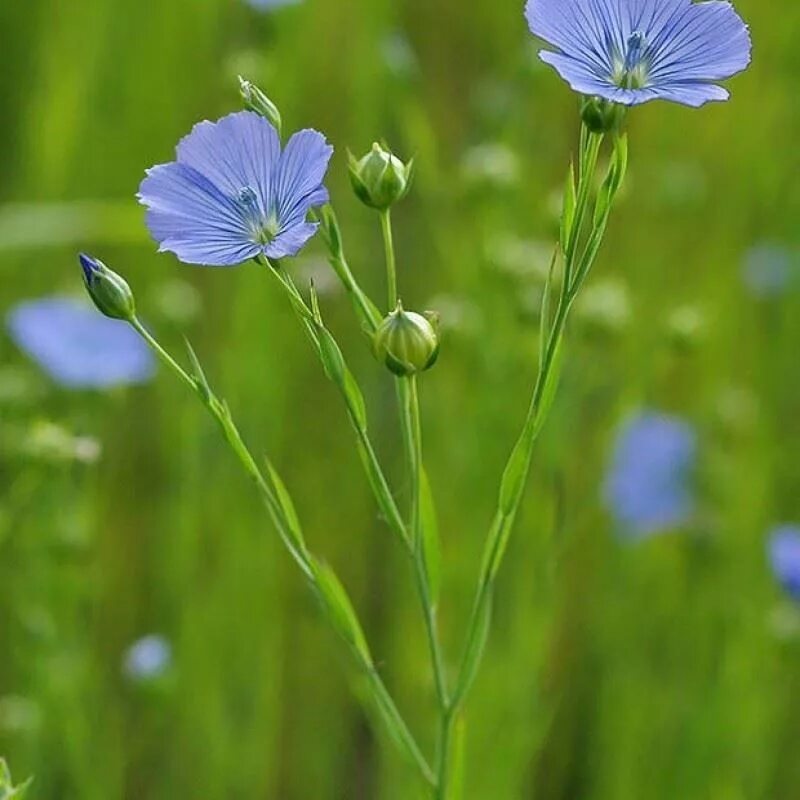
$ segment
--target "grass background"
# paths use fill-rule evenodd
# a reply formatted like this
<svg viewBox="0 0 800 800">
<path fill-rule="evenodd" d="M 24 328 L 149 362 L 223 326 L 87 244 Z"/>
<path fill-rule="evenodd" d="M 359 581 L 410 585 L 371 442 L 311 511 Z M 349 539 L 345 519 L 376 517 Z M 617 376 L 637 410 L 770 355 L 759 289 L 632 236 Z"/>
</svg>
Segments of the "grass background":
<svg viewBox="0 0 800 800">
<path fill-rule="evenodd" d="M 518 2 L 434 0 L 316 0 L 264 15 L 235 0 L 172 0 L 157 4 L 117 0 L 28 0 L 0 4 L 0 314 L 22 299 L 81 289 L 74 251 L 85 248 L 127 275 L 144 315 L 174 350 L 189 336 L 252 446 L 269 453 L 291 487 L 312 545 L 341 573 L 361 613 L 387 681 L 423 744 L 431 748 L 432 698 L 423 633 L 403 556 L 375 513 L 336 391 L 326 382 L 284 301 L 257 268 L 200 271 L 155 254 L 133 196 L 146 166 L 171 159 L 174 144 L 195 122 L 237 109 L 236 73 L 260 82 L 281 107 L 288 129 L 312 126 L 325 131 L 337 149 L 329 183 L 355 271 L 372 296 L 384 296 L 377 220 L 349 195 L 344 155 L 385 136 L 400 154 L 418 154 L 416 190 L 396 213 L 401 293 L 409 306 L 441 308 L 449 324 L 440 364 L 422 380 L 426 460 L 439 506 L 445 561 L 441 622 L 451 660 L 457 655 L 501 469 L 524 416 L 536 363 L 536 259 L 557 232 L 553 203 L 577 140 L 576 98 L 536 57 Z M 697 111 L 658 103 L 630 116 L 631 175 L 591 282 L 617 281 L 629 292 L 630 318 L 612 332 L 583 315 L 574 321 L 560 399 L 539 447 L 528 496 L 503 571 L 488 658 L 469 702 L 467 799 L 608 800 L 792 800 L 800 797 L 800 644 L 763 554 L 769 526 L 799 517 L 800 372 L 797 367 L 800 295 L 754 299 L 740 280 L 747 249 L 766 241 L 797 251 L 799 9 L 738 0 L 756 42 L 754 66 L 732 84 L 733 100 Z M 337 800 L 414 798 L 419 789 L 349 693 L 347 668 L 248 485 L 197 402 L 165 373 L 146 387 L 104 394 L 68 394 L 53 387 L 0 335 L 0 748 L 19 777 L 34 773 L 36 800 Z M 700 432 L 699 511 L 687 530 L 632 546 L 618 541 L 598 496 L 612 435 L 621 417 L 641 406 L 687 416 Z M 345 299 L 329 280 L 318 242 L 294 268 L 325 285 L 324 309 L 368 395 L 374 436 L 396 486 L 404 490 L 391 383 L 371 358 Z M 173 671 L 155 686 L 132 686 L 121 673 L 122 653 L 141 635 L 167 636 L 175 651 Z M 102 459 L 88 466 L 19 448 L 46 420 L 102 443 Z M 695 336 L 678 336 L 674 316 L 689 309 L 703 321 Z"/>
</svg>

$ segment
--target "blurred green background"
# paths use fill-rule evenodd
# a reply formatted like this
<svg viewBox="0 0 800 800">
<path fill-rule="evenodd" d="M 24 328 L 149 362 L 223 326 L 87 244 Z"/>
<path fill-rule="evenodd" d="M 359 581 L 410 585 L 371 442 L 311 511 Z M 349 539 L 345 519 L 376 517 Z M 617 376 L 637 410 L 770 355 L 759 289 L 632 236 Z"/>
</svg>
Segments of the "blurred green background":
<svg viewBox="0 0 800 800">
<path fill-rule="evenodd" d="M 327 133 L 337 150 L 329 182 L 355 272 L 373 297 L 384 296 L 377 220 L 350 195 L 345 156 L 384 136 L 401 155 L 418 155 L 416 188 L 395 215 L 401 292 L 408 305 L 440 309 L 446 333 L 441 363 L 422 380 L 426 460 L 439 506 L 445 561 L 441 620 L 450 659 L 457 657 L 501 469 L 525 413 L 535 369 L 540 266 L 557 234 L 558 193 L 578 134 L 576 99 L 553 72 L 537 61 L 518 0 L 308 0 L 294 7 L 262 13 L 237 0 L 29 0 L 0 3 L 0 315 L 22 299 L 81 290 L 75 251 L 85 248 L 128 277 L 144 316 L 176 353 L 188 335 L 255 452 L 268 452 L 292 489 L 312 547 L 334 563 L 360 609 L 383 674 L 423 745 L 432 749 L 433 702 L 424 636 L 404 556 L 376 514 L 339 397 L 325 378 L 283 299 L 257 267 L 204 271 L 155 254 L 134 196 L 145 167 L 171 159 L 175 143 L 197 121 L 237 110 L 236 74 L 258 81 L 281 107 L 287 129 L 313 126 Z M 468 705 L 467 800 L 553 800 L 789 800 L 800 797 L 800 643 L 792 612 L 769 571 L 764 542 L 773 523 L 800 518 L 800 372 L 797 361 L 800 297 L 791 287 L 776 297 L 755 297 L 742 280 L 742 265 L 754 245 L 798 248 L 799 7 L 737 0 L 755 40 L 754 66 L 731 83 L 732 101 L 696 110 L 659 103 L 630 114 L 631 177 L 587 291 L 596 294 L 574 317 L 560 398 L 539 446 L 529 493 L 503 570 L 488 656 Z M 106 393 L 69 393 L 54 387 L 2 332 L 0 339 L 0 748 L 19 779 L 34 773 L 36 800 L 410 800 L 419 787 L 349 691 L 347 665 L 229 452 L 199 404 L 163 370 L 149 386 Z M 634 544 L 617 538 L 599 494 L 614 432 L 625 413 L 644 406 L 688 417 L 699 434 L 698 511 L 685 530 Z M 375 363 L 316 242 L 292 268 L 300 278 L 316 275 L 326 315 L 367 393 L 374 437 L 401 496 L 404 486 L 391 380 Z M 172 667 L 156 681 L 132 682 L 121 668 L 129 645 L 148 633 L 163 636 L 173 648 Z"/>
</svg>

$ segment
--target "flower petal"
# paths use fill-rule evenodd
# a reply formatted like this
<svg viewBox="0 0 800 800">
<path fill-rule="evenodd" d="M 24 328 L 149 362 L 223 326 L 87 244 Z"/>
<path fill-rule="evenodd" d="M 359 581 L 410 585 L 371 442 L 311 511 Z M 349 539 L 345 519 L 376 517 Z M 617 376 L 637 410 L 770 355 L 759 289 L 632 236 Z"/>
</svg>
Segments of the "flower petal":
<svg viewBox="0 0 800 800">
<path fill-rule="evenodd" d="M 745 69 L 750 62 L 752 45 L 748 28 L 730 4 L 719 0 L 691 4 L 683 13 L 674 15 L 665 25 L 653 42 L 654 56 L 649 72 L 650 81 L 658 85 L 694 80 L 712 82 L 726 79 Z"/>
<path fill-rule="evenodd" d="M 12 337 L 19 347 L 41 366 L 54 381 L 67 388 L 74 389 L 104 388 L 145 382 L 153 376 L 155 369 L 153 356 L 144 342 L 126 323 L 103 316 L 85 302 L 66 297 L 49 297 L 21 303 L 12 310 L 8 317 L 8 327 Z"/>
<path fill-rule="evenodd" d="M 259 247 L 252 241 L 240 207 L 216 188 L 209 180 L 191 167 L 177 162 L 152 168 L 140 186 L 139 199 L 148 208 L 147 225 L 153 237 L 160 245 L 159 251 L 171 251 L 186 263 L 215 266 L 228 266 L 242 263 L 258 253 Z"/>
<path fill-rule="evenodd" d="M 619 26 L 611 9 L 616 3 L 606 3 L 605 14 L 595 0 L 528 0 L 525 12 L 531 32 L 557 48 L 564 54 L 583 64 L 586 69 L 598 76 L 611 74 L 610 54 L 612 46 L 621 49 L 623 42 Z"/>
<path fill-rule="evenodd" d="M 318 223 L 309 223 L 302 221 L 297 224 L 288 227 L 281 231 L 275 239 L 264 247 L 264 253 L 269 258 L 278 259 L 296 255 L 309 240 L 314 236 L 318 229 Z"/>
<path fill-rule="evenodd" d="M 248 187 L 256 192 L 262 207 L 261 211 L 267 214 L 269 201 L 272 196 L 272 177 L 280 159 L 280 143 L 277 131 L 267 120 L 254 112 L 242 111 L 227 116 L 214 123 L 207 121 L 197 124 L 189 135 L 183 138 L 177 148 L 177 161 L 197 171 L 223 192 L 232 197 L 237 197 L 241 189 Z"/>
<path fill-rule="evenodd" d="M 730 96 L 728 90 L 723 87 L 710 83 L 688 81 L 684 82 L 678 81 L 654 87 L 653 91 L 656 97 L 666 100 L 694 107 L 699 107 L 710 101 L 726 101 Z"/>
<path fill-rule="evenodd" d="M 281 156 L 274 178 L 274 190 L 277 202 L 278 218 L 284 225 L 300 216 L 304 217 L 309 209 L 327 202 L 328 195 L 322 184 L 333 150 L 322 134 L 313 130 L 303 130 L 293 135 L 287 144 Z"/>
</svg>

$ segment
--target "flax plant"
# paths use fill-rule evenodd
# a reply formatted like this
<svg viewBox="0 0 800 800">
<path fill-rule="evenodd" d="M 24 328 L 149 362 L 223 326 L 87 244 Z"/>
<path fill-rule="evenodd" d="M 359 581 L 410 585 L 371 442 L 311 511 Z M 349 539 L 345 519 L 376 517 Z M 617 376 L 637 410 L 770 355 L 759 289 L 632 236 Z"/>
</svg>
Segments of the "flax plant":
<svg viewBox="0 0 800 800">
<path fill-rule="evenodd" d="M 565 182 L 559 240 L 555 243 L 541 307 L 538 357 L 528 411 L 500 479 L 496 511 L 486 537 L 461 653 L 445 654 L 437 620 L 440 559 L 433 500 L 425 471 L 419 396 L 425 373 L 440 357 L 437 316 L 406 309 L 401 300 L 402 268 L 395 246 L 392 209 L 411 189 L 414 167 L 378 143 L 362 158 L 349 157 L 349 171 L 355 195 L 373 211 L 385 245 L 386 297 L 383 306 L 371 299 L 360 285 L 347 259 L 342 232 L 323 182 L 333 150 L 320 133 L 305 129 L 281 145 L 281 114 L 265 93 L 246 80 L 240 88 L 246 109 L 215 122 L 202 122 L 178 145 L 176 161 L 150 169 L 138 195 L 148 210 L 146 222 L 159 247 L 186 263 L 225 268 L 254 261 L 286 299 L 323 370 L 341 396 L 367 482 L 387 526 L 407 558 L 409 575 L 417 594 L 427 640 L 439 723 L 435 753 L 425 753 L 383 680 L 352 601 L 334 570 L 308 547 L 293 499 L 273 462 L 255 457 L 239 432 L 228 404 L 213 390 L 194 351 L 188 346 L 188 366 L 182 366 L 139 319 L 129 284 L 94 257 L 80 256 L 87 290 L 102 313 L 130 324 L 166 366 L 207 409 L 233 454 L 263 500 L 268 517 L 369 690 L 368 695 L 388 731 L 434 800 L 454 800 L 464 785 L 462 747 L 469 692 L 480 666 L 490 633 L 495 586 L 526 488 L 536 443 L 557 394 L 570 312 L 593 268 L 628 168 L 628 139 L 623 131 L 627 108 L 659 98 L 694 106 L 728 97 L 716 83 L 747 66 L 751 45 L 746 27 L 727 3 L 692 4 L 687 0 L 530 0 L 525 13 L 531 30 L 554 47 L 540 54 L 582 95 L 580 140 Z M 369 337 L 375 358 L 393 382 L 410 497 L 403 508 L 373 445 L 365 396 L 325 318 L 314 286 L 298 288 L 287 260 L 320 231 L 333 269 L 351 301 L 357 321 Z"/>
</svg>

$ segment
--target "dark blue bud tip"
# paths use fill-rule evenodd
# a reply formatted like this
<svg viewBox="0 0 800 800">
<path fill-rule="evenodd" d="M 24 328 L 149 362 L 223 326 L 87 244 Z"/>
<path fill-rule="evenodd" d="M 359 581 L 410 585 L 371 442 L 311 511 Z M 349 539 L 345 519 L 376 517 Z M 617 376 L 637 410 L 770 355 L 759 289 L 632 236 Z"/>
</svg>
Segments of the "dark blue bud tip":
<svg viewBox="0 0 800 800">
<path fill-rule="evenodd" d="M 101 262 L 84 253 L 79 253 L 79 259 L 83 272 L 85 281 L 88 286 L 91 283 L 94 277 L 102 271 L 103 266 Z"/>
</svg>

